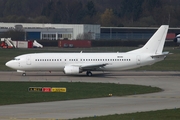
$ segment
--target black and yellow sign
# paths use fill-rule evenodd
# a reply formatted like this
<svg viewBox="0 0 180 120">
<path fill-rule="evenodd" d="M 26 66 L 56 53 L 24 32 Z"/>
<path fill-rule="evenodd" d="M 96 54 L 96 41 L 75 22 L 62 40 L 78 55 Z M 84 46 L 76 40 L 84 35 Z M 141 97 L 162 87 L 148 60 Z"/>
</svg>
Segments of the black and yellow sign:
<svg viewBox="0 0 180 120">
<path fill-rule="evenodd" d="M 62 88 L 54 87 L 50 88 L 52 87 L 29 87 L 28 90 L 30 92 L 66 92 L 66 88 L 60 87 Z"/>
<path fill-rule="evenodd" d="M 66 88 L 51 88 L 51 92 L 66 92 Z"/>
<path fill-rule="evenodd" d="M 30 92 L 42 92 L 42 87 L 29 87 L 28 90 Z"/>
</svg>

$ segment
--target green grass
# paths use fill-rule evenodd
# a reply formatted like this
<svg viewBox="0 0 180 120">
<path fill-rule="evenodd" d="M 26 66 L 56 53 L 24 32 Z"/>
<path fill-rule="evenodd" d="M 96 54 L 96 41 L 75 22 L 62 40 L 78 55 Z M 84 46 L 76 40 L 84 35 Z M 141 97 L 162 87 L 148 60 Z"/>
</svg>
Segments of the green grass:
<svg viewBox="0 0 180 120">
<path fill-rule="evenodd" d="M 139 94 L 155 92 L 161 91 L 161 89 L 142 86 L 132 85 L 126 85 L 93 83 L 53 83 L 49 82 L 45 83 L 37 82 L 0 82 L 0 105 L 14 104 L 23 103 L 31 103 L 38 102 L 57 101 L 61 100 L 80 99 L 93 98 L 102 97 L 106 97 L 110 94 L 113 94 L 113 96 L 121 96 L 135 94 Z M 88 52 L 117 52 L 115 51 L 124 52 L 131 50 L 136 48 L 130 48 L 122 47 L 98 47 L 96 48 L 54 48 L 32 49 L 0 49 L 0 71 L 7 71 L 13 69 L 8 68 L 4 65 L 6 62 L 19 55 L 28 53 L 51 52 L 77 52 L 81 51 Z M 164 110 L 158 111 L 144 112 L 129 114 L 117 115 L 119 114 L 113 115 L 103 116 L 99 117 L 99 116 L 88 118 L 76 119 L 79 120 L 115 120 L 117 119 L 126 120 L 180 120 L 180 109 L 174 109 L 170 110 Z M 169 51 L 173 54 L 167 56 L 165 60 L 150 66 L 146 66 L 134 70 L 147 70 L 152 71 L 156 70 L 165 71 L 180 71 L 180 49 L 175 49 L 171 47 L 167 47 L 164 51 Z M 50 93 L 32 92 L 28 92 L 28 87 L 34 87 L 67 87 L 67 93 Z"/>
<path fill-rule="evenodd" d="M 43 102 L 52 101 L 68 100 L 77 99 L 95 98 L 104 97 L 108 97 L 110 93 L 114 96 L 122 96 L 136 94 L 140 94 L 156 92 L 163 91 L 159 88 L 147 86 L 133 85 L 114 84 L 112 83 L 86 83 L 76 82 L 78 83 L 70 82 L 0 82 L 0 95 L 1 97 L 0 101 L 0 105 L 14 104 L 27 103 Z M 66 87 L 68 92 L 64 93 L 53 93 L 33 92 L 28 92 L 28 87 Z"/>
<path fill-rule="evenodd" d="M 120 52 L 124 52 L 137 48 L 131 47 L 104 47 L 86 48 L 57 48 L 53 47 L 55 48 L 51 48 L 35 49 L 0 49 L 0 71 L 8 71 L 13 70 L 5 66 L 5 63 L 10 60 L 14 58 L 14 57 L 22 54 L 31 53 L 48 52 L 81 52 L 79 51 L 88 52 L 114 52 L 118 51 Z M 163 50 L 165 51 L 169 51 L 174 54 L 172 54 L 167 56 L 165 60 L 157 63 L 153 65 L 149 66 L 145 66 L 140 68 L 134 69 L 136 70 L 140 70 L 157 71 L 180 71 L 180 53 L 180 49 L 175 49 L 172 47 L 168 47 Z"/>
<path fill-rule="evenodd" d="M 179 120 L 180 118 L 180 109 L 172 109 L 168 110 L 162 110 L 156 111 L 144 112 L 140 112 L 128 114 L 124 114 L 118 115 L 119 114 L 104 116 L 98 116 L 94 117 L 84 118 L 72 119 L 75 120 Z"/>
</svg>

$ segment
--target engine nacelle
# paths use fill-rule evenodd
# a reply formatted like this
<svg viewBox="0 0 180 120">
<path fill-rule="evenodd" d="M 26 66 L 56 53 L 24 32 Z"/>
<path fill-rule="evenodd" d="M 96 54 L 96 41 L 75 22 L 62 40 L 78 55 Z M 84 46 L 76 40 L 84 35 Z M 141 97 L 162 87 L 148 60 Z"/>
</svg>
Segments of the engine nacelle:
<svg viewBox="0 0 180 120">
<path fill-rule="evenodd" d="M 174 42 L 179 43 L 180 43 L 180 33 L 179 36 L 178 34 L 174 40 Z"/>
<path fill-rule="evenodd" d="M 76 74 L 81 73 L 80 68 L 77 66 L 65 66 L 64 71 L 65 74 Z"/>
</svg>

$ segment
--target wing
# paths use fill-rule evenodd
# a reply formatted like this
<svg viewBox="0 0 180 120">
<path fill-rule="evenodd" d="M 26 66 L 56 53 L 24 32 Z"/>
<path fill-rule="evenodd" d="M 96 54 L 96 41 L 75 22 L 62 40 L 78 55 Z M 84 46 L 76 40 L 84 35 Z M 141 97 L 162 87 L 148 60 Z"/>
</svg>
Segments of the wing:
<svg viewBox="0 0 180 120">
<path fill-rule="evenodd" d="M 103 67 L 107 65 L 107 63 L 103 63 L 105 64 L 97 64 L 83 65 L 79 67 L 84 71 L 91 70 L 91 71 L 96 70 L 102 70 Z"/>
<path fill-rule="evenodd" d="M 109 64 L 107 63 L 103 63 L 99 64 L 77 64 L 71 65 L 69 66 L 73 66 L 80 67 L 78 68 L 82 71 L 90 71 L 103 70 L 103 67 Z"/>
</svg>

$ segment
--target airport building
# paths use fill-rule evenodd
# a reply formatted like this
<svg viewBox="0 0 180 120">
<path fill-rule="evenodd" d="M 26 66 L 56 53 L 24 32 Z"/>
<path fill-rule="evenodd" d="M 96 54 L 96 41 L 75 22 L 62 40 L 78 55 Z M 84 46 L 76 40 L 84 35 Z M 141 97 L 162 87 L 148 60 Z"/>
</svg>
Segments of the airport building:
<svg viewBox="0 0 180 120">
<path fill-rule="evenodd" d="M 91 36 L 89 40 L 148 40 L 154 33 L 158 28 L 159 27 L 101 27 L 100 25 L 86 24 L 47 24 L 27 23 L 0 23 L 0 34 L 7 31 L 11 29 L 21 29 L 26 32 L 25 33 L 25 40 L 74 40 L 79 39 L 78 36 L 87 34 Z M 172 40 L 178 34 L 180 34 L 180 28 L 169 28 L 167 38 Z"/>
<path fill-rule="evenodd" d="M 158 28 L 159 27 L 101 27 L 101 31 L 100 38 L 106 40 L 120 40 L 118 39 L 123 40 L 147 40 L 155 33 Z M 172 28 L 170 27 L 168 31 L 167 38 L 165 39 L 169 40 L 173 40 L 174 39 L 176 35 L 180 34 L 180 28 Z"/>
<path fill-rule="evenodd" d="M 100 25 L 81 24 L 46 24 L 28 23 L 0 23 L 0 33 L 6 32 L 7 31 L 11 29 L 22 29 L 25 33 L 25 40 L 35 40 L 33 39 L 40 40 L 62 40 L 64 39 L 73 40 L 77 39 L 78 35 L 80 35 L 87 34 L 91 36 L 91 39 L 99 39 L 100 29 Z"/>
</svg>

